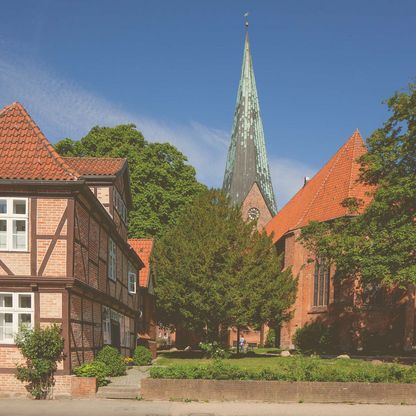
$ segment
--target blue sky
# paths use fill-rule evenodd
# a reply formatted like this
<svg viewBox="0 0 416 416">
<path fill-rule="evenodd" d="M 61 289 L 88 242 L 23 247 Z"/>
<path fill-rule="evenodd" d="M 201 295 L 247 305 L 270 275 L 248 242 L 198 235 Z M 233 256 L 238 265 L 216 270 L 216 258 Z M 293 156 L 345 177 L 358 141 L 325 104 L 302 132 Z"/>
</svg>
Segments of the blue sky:
<svg viewBox="0 0 416 416">
<path fill-rule="evenodd" d="M 52 143 L 64 137 L 80 138 L 94 125 L 112 125 L 122 122 L 134 122 L 150 141 L 171 141 L 182 150 L 197 169 L 198 177 L 210 186 L 221 186 L 242 60 L 244 36 L 244 11 L 250 11 L 250 39 L 271 170 L 279 208 L 301 186 L 303 177 L 313 175 L 348 138 L 356 128 L 366 137 L 385 120 L 388 114 L 382 101 L 416 79 L 416 2 L 412 0 L 319 0 L 261 0 L 215 0 L 113 1 L 14 0 L 3 2 L 0 30 L 0 107 L 18 99 L 29 111 Z"/>
</svg>

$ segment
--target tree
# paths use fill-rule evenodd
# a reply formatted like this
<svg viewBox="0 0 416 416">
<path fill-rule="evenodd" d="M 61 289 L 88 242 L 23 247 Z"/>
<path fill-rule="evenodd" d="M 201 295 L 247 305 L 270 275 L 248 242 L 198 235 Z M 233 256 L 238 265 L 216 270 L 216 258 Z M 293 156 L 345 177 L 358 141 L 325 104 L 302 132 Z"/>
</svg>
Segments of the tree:
<svg viewBox="0 0 416 416">
<path fill-rule="evenodd" d="M 337 220 L 331 223 L 312 223 L 303 229 L 301 238 L 306 246 L 320 256 L 327 258 L 336 265 L 339 276 L 360 276 L 363 282 L 379 281 L 389 286 L 394 285 L 405 287 L 409 284 L 416 284 L 416 85 L 410 85 L 408 91 L 397 93 L 386 102 L 392 114 L 382 127 L 376 130 L 367 141 L 368 152 L 359 159 L 361 166 L 360 182 L 374 187 L 373 200 L 361 215 L 357 215 L 361 210 L 361 201 L 353 199 L 344 201 L 344 205 L 348 206 L 353 216 Z"/>
<path fill-rule="evenodd" d="M 244 222 L 238 207 L 230 206 L 229 199 L 219 190 L 209 190 L 197 196 L 193 202 L 187 205 L 176 225 L 166 232 L 156 244 L 152 261 L 157 272 L 157 283 L 156 290 L 159 318 L 163 324 L 184 328 L 203 335 L 208 342 L 221 341 L 219 329 L 231 326 L 259 325 L 270 320 L 281 321 L 287 317 L 286 311 L 294 301 L 296 290 L 296 280 L 291 277 L 290 271 L 280 272 L 280 262 L 271 239 L 264 233 L 258 233 L 253 224 Z"/>
<path fill-rule="evenodd" d="M 39 399 L 44 399 L 48 397 L 51 388 L 54 384 L 54 374 L 57 369 L 57 363 L 63 360 L 64 340 L 61 335 L 61 328 L 55 324 L 49 327 L 30 329 L 23 327 L 16 337 L 15 342 L 16 346 L 20 349 L 23 356 L 26 360 L 26 365 L 17 365 L 17 369 L 16 378 L 21 381 L 29 383 L 27 388 L 34 398 Z"/>
<path fill-rule="evenodd" d="M 148 143 L 132 123 L 113 127 L 93 127 L 87 135 L 78 142 L 67 138 L 56 143 L 55 148 L 62 156 L 121 157 L 128 160 L 130 173 L 133 208 L 129 215 L 129 225 L 130 237 L 134 238 L 160 236 L 168 226 L 175 224 L 182 208 L 200 192 L 206 188 L 196 180 L 194 168 L 187 163 L 187 158 L 173 146 L 168 143 Z"/>
</svg>

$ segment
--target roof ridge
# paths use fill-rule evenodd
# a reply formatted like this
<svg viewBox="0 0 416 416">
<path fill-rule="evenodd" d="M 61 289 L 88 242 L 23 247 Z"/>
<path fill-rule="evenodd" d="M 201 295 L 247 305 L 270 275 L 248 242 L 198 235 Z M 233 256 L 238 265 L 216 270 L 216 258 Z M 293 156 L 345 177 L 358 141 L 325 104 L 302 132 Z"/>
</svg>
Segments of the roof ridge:
<svg viewBox="0 0 416 416">
<path fill-rule="evenodd" d="M 127 160 L 127 158 L 117 157 L 98 156 L 60 156 L 64 159 L 85 159 L 104 160 Z"/>
<path fill-rule="evenodd" d="M 74 179 L 78 179 L 80 175 L 77 171 L 66 164 L 62 157 L 56 151 L 43 133 L 31 117 L 27 111 L 20 102 L 15 102 L 8 107 L 12 108 L 16 108 L 27 121 L 34 132 L 37 138 L 39 144 L 44 147 L 49 154 L 69 175 L 74 177 Z"/>
<path fill-rule="evenodd" d="M 348 146 L 347 146 L 350 140 L 349 140 L 344 144 L 342 145 L 340 149 L 338 149 L 338 150 L 333 157 L 337 156 L 327 174 L 323 180 L 315 193 L 314 197 L 311 200 L 309 204 L 306 208 L 303 214 L 293 228 L 299 227 L 297 226 L 302 223 L 303 220 L 313 205 L 319 193 L 319 192 L 322 188 L 327 182 L 329 177 L 332 173 L 340 159 L 342 154 L 346 151 Z"/>
</svg>

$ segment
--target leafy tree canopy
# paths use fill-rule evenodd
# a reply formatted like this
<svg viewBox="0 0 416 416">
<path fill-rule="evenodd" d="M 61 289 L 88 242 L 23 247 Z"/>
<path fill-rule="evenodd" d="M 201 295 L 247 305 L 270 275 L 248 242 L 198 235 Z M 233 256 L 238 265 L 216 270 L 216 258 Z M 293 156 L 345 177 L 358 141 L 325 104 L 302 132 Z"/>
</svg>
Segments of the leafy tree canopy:
<svg viewBox="0 0 416 416">
<path fill-rule="evenodd" d="M 206 188 L 196 180 L 194 168 L 187 163 L 187 158 L 170 143 L 148 143 L 133 123 L 111 127 L 93 127 L 85 137 L 78 141 L 67 138 L 56 143 L 55 148 L 63 156 L 120 157 L 128 159 L 130 173 L 133 208 L 129 215 L 129 225 L 130 237 L 137 238 L 143 237 L 160 236 L 168 226 L 176 223 L 179 214 L 184 205 L 190 201 L 197 194 Z"/>
<path fill-rule="evenodd" d="M 416 284 L 416 85 L 410 85 L 408 91 L 397 93 L 386 102 L 392 114 L 382 127 L 376 130 L 367 141 L 368 152 L 359 159 L 361 163 L 361 182 L 374 186 L 373 202 L 364 210 L 362 215 L 337 220 L 332 223 L 312 223 L 303 229 L 301 238 L 307 246 L 316 253 L 335 262 L 340 276 L 353 276 L 360 275 L 364 281 L 380 281 L 388 285 L 397 284 L 403 287 L 410 283 Z M 362 202 L 354 199 L 343 202 L 350 208 L 352 213 L 356 212 Z"/>
<path fill-rule="evenodd" d="M 229 200 L 220 190 L 209 190 L 197 196 L 182 213 L 176 225 L 170 229 L 156 243 L 153 260 L 157 267 L 157 283 L 156 290 L 159 318 L 163 324 L 184 328 L 201 334 L 205 331 L 207 341 L 219 341 L 219 327 L 254 325 L 269 322 L 273 323 L 280 322 L 288 317 L 286 311 L 294 301 L 297 281 L 293 279 L 290 270 L 281 273 L 281 262 L 277 255 L 271 239 L 264 233 L 257 233 L 253 224 L 244 222 L 239 208 L 230 206 Z"/>
</svg>

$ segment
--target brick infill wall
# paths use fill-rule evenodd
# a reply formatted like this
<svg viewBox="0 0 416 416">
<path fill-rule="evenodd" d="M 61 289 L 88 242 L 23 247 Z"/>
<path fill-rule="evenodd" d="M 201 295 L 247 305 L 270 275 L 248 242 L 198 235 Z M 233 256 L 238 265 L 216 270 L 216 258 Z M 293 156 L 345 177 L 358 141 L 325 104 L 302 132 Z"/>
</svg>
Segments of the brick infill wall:
<svg viewBox="0 0 416 416">
<path fill-rule="evenodd" d="M 71 398 L 81 398 L 94 397 L 97 389 L 96 381 L 96 377 L 76 377 L 72 375 L 57 375 L 55 378 L 55 386 L 53 387 L 52 396 L 54 398 L 66 397 Z M 17 380 L 14 374 L 0 374 L 0 398 L 26 397 L 30 397 L 30 395 L 27 391 L 24 384 Z"/>
<path fill-rule="evenodd" d="M 204 380 L 145 379 L 141 383 L 141 396 L 146 400 L 194 400 L 241 401 L 289 402 L 342 403 L 393 404 L 416 404 L 416 384 L 363 383 L 335 382 L 291 382 L 267 381 Z"/>
</svg>

